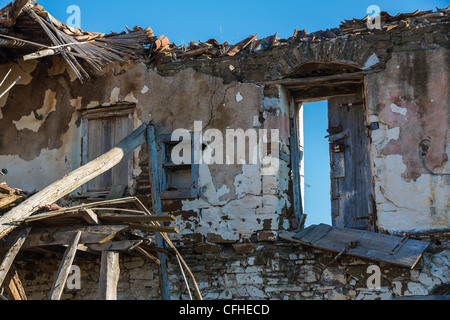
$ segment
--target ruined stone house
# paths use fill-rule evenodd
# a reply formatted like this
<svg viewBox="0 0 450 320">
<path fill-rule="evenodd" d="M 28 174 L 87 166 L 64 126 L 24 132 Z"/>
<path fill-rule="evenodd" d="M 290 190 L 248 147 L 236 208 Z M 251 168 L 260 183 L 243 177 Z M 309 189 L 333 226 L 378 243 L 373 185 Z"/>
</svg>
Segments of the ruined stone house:
<svg viewBox="0 0 450 320">
<path fill-rule="evenodd" d="M 334 29 L 312 33 L 296 30 L 290 39 L 249 37 L 236 44 L 220 43 L 213 39 L 180 47 L 148 29 L 136 28 L 120 34 L 105 35 L 68 27 L 55 19 L 39 5 L 17 0 L 2 10 L 0 34 L 0 78 L 7 76 L 1 87 L 0 114 L 0 179 L 16 198 L 2 209 L 0 223 L 11 230 L 2 233 L 1 253 L 10 252 L 19 231 L 28 230 L 29 234 L 67 228 L 68 219 L 80 218 L 80 211 L 65 209 L 113 198 L 134 197 L 152 214 L 161 206 L 160 214 L 175 219 L 160 223 L 175 246 L 194 277 L 187 279 L 173 248 L 156 239 L 159 233 L 134 232 L 129 241 L 147 238 L 147 255 L 136 249 L 143 239 L 118 254 L 115 287 L 117 299 L 194 299 L 193 282 L 204 299 L 383 299 L 449 295 L 450 157 L 450 59 L 449 38 L 450 8 L 395 15 L 381 13 L 381 29 L 369 29 L 368 18 L 347 20 Z M 303 132 L 302 103 L 328 99 L 330 159 L 331 198 L 318 200 L 332 202 L 332 225 L 304 226 L 309 216 L 303 213 Z M 34 245 L 28 240 L 15 258 L 1 293 L 6 298 L 46 299 L 53 293 L 55 274 L 70 250 L 72 241 Z M 154 139 L 143 140 L 109 170 L 68 191 L 50 203 L 36 202 L 27 216 L 8 221 L 12 211 L 42 195 L 42 190 L 102 156 L 139 128 L 153 128 Z M 184 128 L 183 151 L 205 151 L 221 133 L 227 139 L 227 130 L 244 130 L 249 141 L 245 161 L 227 164 L 225 149 L 220 163 L 173 163 L 169 157 L 179 140 L 173 141 L 172 132 Z M 63 289 L 60 299 L 96 299 L 106 247 L 77 239 L 73 263 L 80 267 L 81 287 Z M 93 210 L 89 219 L 78 219 L 77 227 L 114 221 L 108 214 Z M 252 164 L 249 150 L 256 145 L 251 132 L 258 133 L 256 144 L 263 160 Z M 34 222 L 33 217 L 48 217 L 52 211 L 62 215 Z M 119 232 L 108 239 L 108 243 L 123 241 Z M 155 263 L 155 257 L 166 257 L 162 264 Z"/>
</svg>

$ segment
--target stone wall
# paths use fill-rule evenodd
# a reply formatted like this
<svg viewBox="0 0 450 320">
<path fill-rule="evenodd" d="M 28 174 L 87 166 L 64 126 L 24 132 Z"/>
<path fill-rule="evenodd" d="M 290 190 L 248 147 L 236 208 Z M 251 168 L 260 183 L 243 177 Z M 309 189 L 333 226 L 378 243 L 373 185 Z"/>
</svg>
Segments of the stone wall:
<svg viewBox="0 0 450 320">
<path fill-rule="evenodd" d="M 181 247 L 180 252 L 194 274 L 204 300 L 224 299 L 247 300 L 263 300 L 267 299 L 286 300 L 364 300 L 380 299 L 387 300 L 403 297 L 450 294 L 448 283 L 450 276 L 450 242 L 435 239 L 414 270 L 355 258 L 346 255 L 334 261 L 336 254 L 291 243 L 281 242 L 263 242 L 253 243 L 196 245 L 189 247 Z M 145 261 L 140 258 L 122 257 L 120 261 L 121 270 L 118 291 L 118 300 L 160 300 L 158 270 L 154 263 Z M 17 265 L 24 287 L 29 298 L 35 300 L 47 300 L 53 278 L 60 261 L 54 257 L 48 257 L 43 260 L 22 262 Z M 91 300 L 96 298 L 99 273 L 99 261 L 86 261 L 76 258 L 74 264 L 81 268 L 81 289 L 75 290 L 65 289 L 62 299 Z M 169 260 L 169 276 L 171 300 L 189 300 L 190 297 L 176 259 L 172 256 Z M 380 271 L 380 287 L 377 287 L 375 268 Z M 324 265 L 328 267 L 322 272 Z"/>
</svg>

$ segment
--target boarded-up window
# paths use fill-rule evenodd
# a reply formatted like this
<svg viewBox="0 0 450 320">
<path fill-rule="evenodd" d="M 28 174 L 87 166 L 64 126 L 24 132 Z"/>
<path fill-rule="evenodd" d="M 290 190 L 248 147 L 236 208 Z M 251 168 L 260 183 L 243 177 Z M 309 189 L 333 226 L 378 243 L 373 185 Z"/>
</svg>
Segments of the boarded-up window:
<svg viewBox="0 0 450 320">
<path fill-rule="evenodd" d="M 158 137 L 159 147 L 158 160 L 161 166 L 160 176 L 161 190 L 161 199 L 179 199 L 196 198 L 198 194 L 198 164 L 194 164 L 194 151 L 193 153 L 194 143 L 192 138 L 181 141 L 172 141 L 171 135 L 160 135 Z M 172 151 L 175 145 L 182 145 L 184 150 L 190 150 L 186 156 L 191 159 L 188 163 L 176 164 L 172 161 Z"/>
<path fill-rule="evenodd" d="M 83 162 L 86 163 L 95 159 L 110 150 L 133 131 L 133 116 L 134 108 L 124 107 L 103 108 L 94 110 L 90 110 L 83 115 L 84 134 L 83 141 Z M 132 158 L 131 154 L 113 168 L 90 181 L 83 188 L 83 192 L 98 191 L 105 191 L 109 190 L 114 186 L 122 185 L 127 186 L 131 178 Z"/>
</svg>

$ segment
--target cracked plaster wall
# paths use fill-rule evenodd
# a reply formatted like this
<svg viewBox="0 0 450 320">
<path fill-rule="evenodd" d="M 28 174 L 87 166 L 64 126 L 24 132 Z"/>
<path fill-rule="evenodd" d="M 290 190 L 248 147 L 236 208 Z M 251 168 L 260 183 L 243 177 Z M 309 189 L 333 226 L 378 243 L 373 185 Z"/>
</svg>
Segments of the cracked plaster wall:
<svg viewBox="0 0 450 320">
<path fill-rule="evenodd" d="M 14 75 L 20 73 L 23 79 L 2 102 L 0 165 L 9 172 L 5 179 L 9 185 L 30 191 L 42 189 L 79 166 L 81 162 L 82 123 L 80 110 L 122 104 L 136 104 L 135 126 L 154 120 L 158 134 L 168 134 L 177 129 L 193 130 L 194 121 L 202 121 L 204 130 L 217 129 L 225 136 L 226 129 L 267 129 L 280 128 L 281 150 L 288 154 L 288 126 L 283 91 L 275 98 L 265 98 L 263 88 L 257 85 L 234 82 L 224 84 L 223 79 L 203 74 L 187 68 L 172 76 L 162 77 L 144 64 L 124 67 L 112 66 L 109 72 L 115 75 L 96 76 L 83 85 L 77 81 L 59 57 L 53 57 L 47 65 L 32 63 L 15 66 Z M 287 222 L 282 220 L 282 215 L 290 205 L 287 196 L 289 170 L 287 161 L 280 160 L 278 173 L 273 176 L 262 176 L 260 164 L 226 164 L 200 165 L 199 176 L 199 199 L 182 201 L 175 210 L 168 211 L 176 215 L 180 212 L 190 212 L 188 219 L 179 219 L 176 226 L 181 230 L 180 239 L 187 235 L 200 234 L 205 237 L 214 233 L 216 242 L 236 241 L 256 235 L 263 239 L 274 238 L 274 231 Z M 139 165 L 148 158 L 146 148 L 137 148 L 133 173 L 137 177 L 144 171 Z"/>
<path fill-rule="evenodd" d="M 385 71 L 367 76 L 367 90 L 370 122 L 379 122 L 380 129 L 372 131 L 371 152 L 373 160 L 373 169 L 379 229 L 394 233 L 413 232 L 425 232 L 446 229 L 450 226 L 450 176 L 430 175 L 423 166 L 419 154 L 419 144 L 424 138 L 431 141 L 425 161 L 432 172 L 440 174 L 450 172 L 449 158 L 450 154 L 450 72 L 449 68 L 450 52 L 446 49 L 392 53 L 392 59 L 387 63 Z"/>
</svg>

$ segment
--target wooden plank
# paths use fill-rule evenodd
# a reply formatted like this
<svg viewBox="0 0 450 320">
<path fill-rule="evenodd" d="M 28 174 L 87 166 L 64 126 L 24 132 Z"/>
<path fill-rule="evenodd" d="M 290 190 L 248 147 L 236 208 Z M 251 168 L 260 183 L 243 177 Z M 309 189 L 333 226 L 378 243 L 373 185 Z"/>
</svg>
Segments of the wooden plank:
<svg viewBox="0 0 450 320">
<path fill-rule="evenodd" d="M 129 223 L 127 224 L 130 228 L 131 229 L 135 229 L 145 231 L 154 232 L 173 233 L 177 233 L 181 232 L 177 229 L 178 228 L 165 226 L 155 225 L 147 225 L 141 224 Z"/>
<path fill-rule="evenodd" d="M 110 151 L 85 165 L 79 168 L 47 187 L 43 190 L 32 196 L 0 217 L 0 239 L 2 238 L 17 227 L 16 221 L 22 221 L 43 206 L 49 204 L 53 203 L 78 188 L 82 185 L 118 164 L 123 158 L 147 140 L 145 135 L 147 124 L 143 124 L 131 134 Z"/>
<path fill-rule="evenodd" d="M 102 120 L 90 120 L 88 127 L 88 151 L 87 155 L 88 161 L 92 161 L 97 158 L 102 154 Z M 88 182 L 87 191 L 95 190 L 101 190 L 101 175 Z"/>
<path fill-rule="evenodd" d="M 70 243 L 74 236 L 80 231 L 82 232 L 80 243 L 84 244 L 93 243 L 103 243 L 109 241 L 117 234 L 122 231 L 128 229 L 127 225 L 104 225 L 100 226 L 74 227 L 57 228 L 35 229 L 29 234 L 22 246 L 25 249 L 42 246 L 63 245 Z M 13 234 L 5 238 L 5 242 L 0 242 L 0 249 L 9 248 L 12 244 L 12 238 Z"/>
<path fill-rule="evenodd" d="M 112 222 L 114 223 L 121 222 L 119 223 L 138 222 L 164 221 L 169 222 L 178 220 L 172 215 L 129 215 L 113 213 L 98 213 L 98 217 L 105 222 Z"/>
<path fill-rule="evenodd" d="M 5 208 L 19 200 L 23 198 L 22 196 L 16 195 L 12 194 L 14 195 L 0 195 L 0 209 L 1 209 Z"/>
<path fill-rule="evenodd" d="M 137 246 L 143 242 L 143 240 L 125 240 L 123 241 L 119 241 L 109 242 L 101 244 L 88 244 L 87 247 L 92 250 L 99 251 L 127 251 L 132 249 Z"/>
<path fill-rule="evenodd" d="M 92 209 L 83 209 L 79 211 L 79 213 L 84 220 L 88 223 L 92 225 L 98 225 L 99 223 L 98 217 Z"/>
<path fill-rule="evenodd" d="M 117 300 L 117 287 L 119 279 L 120 272 L 119 259 L 119 252 L 113 251 L 109 251 L 106 250 L 102 251 L 101 264 L 98 294 L 98 300 Z"/>
<path fill-rule="evenodd" d="M 106 118 L 101 120 L 101 124 L 102 136 L 101 145 L 94 146 L 101 149 L 101 153 L 103 154 L 109 151 L 114 146 L 113 142 L 114 118 Z M 100 188 L 99 190 L 109 190 L 113 186 L 112 179 L 112 168 L 104 173 L 98 177 L 101 179 Z M 122 163 L 125 158 L 118 163 L 115 167 L 121 166 Z"/>
<path fill-rule="evenodd" d="M 160 174 L 161 174 L 158 161 L 158 153 L 155 129 L 154 123 L 150 123 L 147 129 L 147 142 L 149 157 L 150 179 L 152 194 L 152 204 L 155 215 L 162 215 Z M 158 252 L 160 285 L 161 295 L 162 300 L 170 300 L 167 257 L 164 253 Z M 160 248 L 165 249 L 165 243 L 161 234 L 157 233 L 156 236 L 156 245 Z M 162 150 L 162 154 L 164 154 L 164 150 Z M 158 224 L 156 221 L 154 224 Z"/>
<path fill-rule="evenodd" d="M 363 81 L 365 75 L 370 72 L 364 71 L 360 71 L 362 72 L 357 72 L 341 74 L 326 76 L 317 77 L 295 78 L 276 80 L 262 82 L 258 82 L 258 84 L 263 85 L 278 85 L 291 86 L 306 85 L 310 86 L 315 83 L 321 84 L 325 81 L 342 81 L 355 79 L 361 82 Z"/>
<path fill-rule="evenodd" d="M 61 263 L 56 274 L 49 296 L 49 300 L 60 300 L 62 294 L 74 259 L 81 236 L 82 232 L 78 231 L 70 243 L 66 250 Z"/>
<path fill-rule="evenodd" d="M 316 236 L 313 236 L 311 232 L 319 226 L 313 224 L 304 237 L 296 238 L 296 233 L 288 232 L 281 232 L 280 238 L 326 250 L 337 252 L 343 251 L 350 242 L 356 242 L 356 246 L 350 249 L 347 253 L 349 255 L 372 260 L 385 262 L 391 264 L 409 268 L 414 268 L 424 252 L 429 246 L 428 242 L 411 239 L 408 239 L 396 252 L 395 248 L 402 238 L 397 236 L 383 234 L 379 234 L 374 232 L 335 227 L 332 227 L 323 235 L 325 228 L 321 227 L 322 232 L 315 232 Z M 316 237 L 321 233 L 321 237 Z M 317 240 L 310 241 L 314 238 Z"/>
<path fill-rule="evenodd" d="M 315 229 L 315 225 L 311 225 L 311 226 L 301 229 L 299 232 L 293 233 L 292 237 L 296 239 L 300 239 L 306 235 L 310 232 L 311 232 Z"/>
<path fill-rule="evenodd" d="M 132 153 L 129 156 L 125 158 L 116 166 L 112 170 L 112 180 L 113 186 L 118 185 L 127 186 L 129 181 L 129 174 L 132 168 L 131 166 L 132 162 Z M 114 118 L 113 139 L 114 143 L 118 142 L 128 135 L 131 129 L 129 126 L 128 116 L 123 117 L 118 117 Z M 118 197 L 124 196 L 123 195 Z"/>
<path fill-rule="evenodd" d="M 20 250 L 24 243 L 27 237 L 30 232 L 31 228 L 26 228 L 28 229 L 23 230 L 14 241 L 14 242 L 8 251 L 3 260 L 0 266 L 0 287 L 1 287 L 11 267 L 16 256 Z"/>
<path fill-rule="evenodd" d="M 319 240 L 329 232 L 333 229 L 331 226 L 324 224 L 320 224 L 314 228 L 307 234 L 300 238 L 299 240 L 312 244 Z"/>
<path fill-rule="evenodd" d="M 5 284 L 4 286 L 9 294 L 12 298 L 14 300 L 27 300 L 27 297 L 21 281 L 20 280 L 16 269 L 12 266 L 5 280 Z"/>
</svg>

